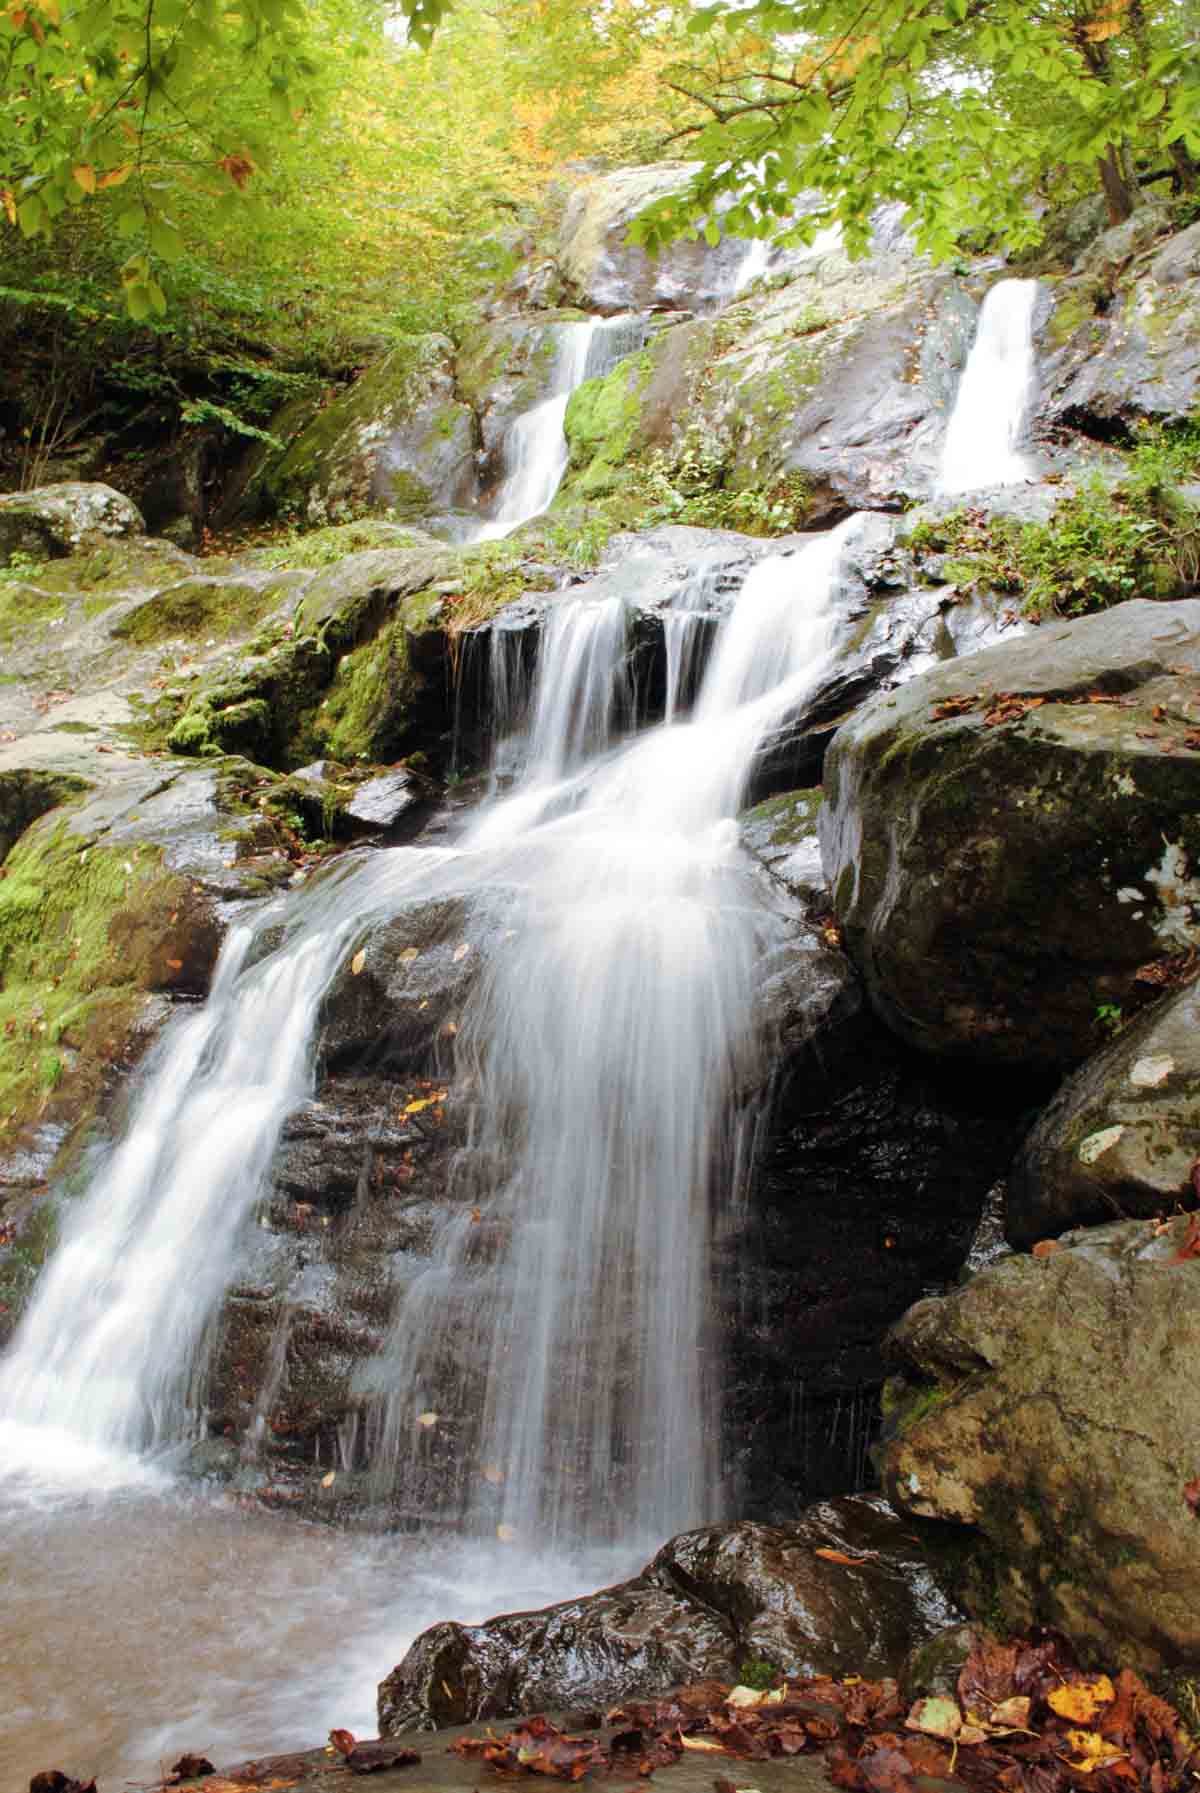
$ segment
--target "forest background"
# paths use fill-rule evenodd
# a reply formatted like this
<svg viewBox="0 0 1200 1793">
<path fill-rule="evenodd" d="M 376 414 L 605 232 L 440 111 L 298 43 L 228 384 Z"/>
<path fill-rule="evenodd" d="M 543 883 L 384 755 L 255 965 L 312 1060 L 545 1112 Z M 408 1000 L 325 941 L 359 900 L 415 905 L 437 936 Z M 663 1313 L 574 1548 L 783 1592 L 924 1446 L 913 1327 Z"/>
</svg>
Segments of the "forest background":
<svg viewBox="0 0 1200 1793">
<path fill-rule="evenodd" d="M 201 424 L 249 438 L 264 433 L 282 402 L 306 384 L 347 378 L 400 335 L 437 329 L 453 337 L 549 223 L 559 170 L 584 158 L 596 168 L 683 154 L 699 164 L 690 192 L 660 205 L 638 226 L 649 247 L 681 232 L 807 235 L 838 221 L 852 250 L 865 242 L 874 208 L 899 199 L 922 246 L 943 260 L 967 246 L 1033 250 L 1049 210 L 1098 189 L 1118 222 L 1151 184 L 1167 182 L 1182 212 L 1200 207 L 1200 7 L 1195 0 L 778 0 L 697 7 L 680 0 L 457 0 L 406 0 L 389 8 L 357 0 L 11 0 L 0 13 L 0 347 L 7 373 L 0 414 L 6 483 L 30 484 L 73 436 L 135 410 L 161 428 Z"/>
</svg>

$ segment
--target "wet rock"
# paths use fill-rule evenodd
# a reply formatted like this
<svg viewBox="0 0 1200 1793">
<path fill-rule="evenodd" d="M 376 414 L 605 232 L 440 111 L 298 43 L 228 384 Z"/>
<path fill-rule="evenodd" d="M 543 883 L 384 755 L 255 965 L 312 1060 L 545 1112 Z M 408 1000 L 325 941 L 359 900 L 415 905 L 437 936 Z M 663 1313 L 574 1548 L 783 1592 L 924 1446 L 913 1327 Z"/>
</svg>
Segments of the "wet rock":
<svg viewBox="0 0 1200 1793">
<path fill-rule="evenodd" d="M 471 413 L 455 392 L 450 341 L 436 334 L 410 337 L 393 348 L 346 392 L 300 428 L 283 452 L 257 468 L 246 497 L 261 511 L 298 506 L 311 525 L 341 520 L 371 508 L 388 511 L 404 522 L 472 502 L 475 494 L 474 446 Z"/>
<path fill-rule="evenodd" d="M 862 1497 L 820 1505 L 791 1526 L 740 1525 L 709 1527 L 671 1539 L 638 1577 L 617 1587 L 539 1612 L 503 1616 L 479 1626 L 439 1625 L 423 1634 L 378 1690 L 381 1733 L 554 1708 L 602 1708 L 630 1697 L 651 1697 L 705 1676 L 735 1680 L 742 1665 L 763 1660 L 797 1675 L 849 1671 L 871 1675 L 893 1673 L 913 1639 L 946 1624 L 955 1614 L 929 1551 L 903 1535 L 905 1527 L 881 1500 Z M 863 1559 L 849 1564 L 815 1555 L 818 1548 Z"/>
<path fill-rule="evenodd" d="M 145 523 L 133 502 L 107 485 L 97 483 L 65 482 L 18 493 L 0 495 L 0 554 L 6 558 L 16 551 L 35 557 L 71 555 L 79 550 L 91 537 L 119 537 L 144 534 Z"/>
<path fill-rule="evenodd" d="M 1095 1048 L 1097 1005 L 1137 1006 L 1141 966 L 1196 944 L 1200 841 L 1195 824 L 1194 681 L 1200 666 L 1200 604 L 1136 601 L 943 666 L 866 705 L 839 730 L 827 760 L 820 838 L 838 920 L 876 1008 L 898 1035 L 925 1050 L 1032 1067 L 1070 1067 Z"/>
<path fill-rule="evenodd" d="M 458 392 L 470 403 L 477 419 L 482 457 L 482 487 L 494 486 L 504 472 L 501 451 L 505 435 L 517 417 L 546 397 L 551 389 L 559 342 L 553 325 L 563 318 L 506 318 L 483 323 L 465 333 L 459 345 L 455 366 Z M 565 319 L 577 318 L 580 314 L 568 311 Z"/>
<path fill-rule="evenodd" d="M 881 1453 L 885 1485 L 902 1511 L 966 1528 L 976 1547 L 965 1603 L 990 1625 L 1015 1629 L 1035 1619 L 1057 1625 L 1088 1650 L 1144 1668 L 1194 1661 L 1200 1648 L 1200 1608 L 1193 1505 L 1197 1393 L 1194 1365 L 1200 1338 L 1200 1261 L 1180 1255 L 1192 1223 L 1181 1217 L 1160 1233 L 1152 1222 L 1125 1222 L 1066 1236 L 1049 1256 L 1010 1256 L 945 1298 L 922 1301 L 907 1314 L 890 1341 L 898 1378 L 889 1386 L 892 1433 Z"/>
<path fill-rule="evenodd" d="M 938 1065 L 907 1050 L 873 1018 L 847 961 L 823 942 L 807 967 L 798 948 L 782 963 L 798 980 L 797 1001 L 778 1027 L 773 1079 L 760 1128 L 756 1170 L 744 1201 L 721 1215 L 714 1231 L 713 1274 L 724 1360 L 723 1456 L 737 1511 L 754 1518 L 789 1519 L 806 1500 L 862 1486 L 877 1421 L 885 1333 L 928 1288 L 953 1281 L 966 1257 L 990 1188 L 1008 1165 L 1031 1104 L 1046 1092 L 1022 1077 L 994 1077 L 984 1090 L 970 1068 Z"/>
<path fill-rule="evenodd" d="M 1074 1227 L 1107 1220 L 1168 1213 L 1180 1206 L 1193 1207 L 1200 1195 L 1192 1174 L 1200 1158 L 1200 984 L 1193 982 L 1134 1020 L 1069 1078 L 1037 1123 L 1018 1156 L 1009 1185 L 1007 1230 L 1015 1245 L 1026 1246 Z"/>
<path fill-rule="evenodd" d="M 427 791 L 408 770 L 401 768 L 365 781 L 357 787 L 352 798 L 345 806 L 345 814 L 351 821 L 372 829 L 390 830 L 409 812 L 427 800 Z"/>
<path fill-rule="evenodd" d="M 817 818 L 822 798 L 820 787 L 790 792 L 762 802 L 739 817 L 742 843 L 807 908 L 820 911 L 829 909 L 829 895 L 821 862 Z"/>
</svg>

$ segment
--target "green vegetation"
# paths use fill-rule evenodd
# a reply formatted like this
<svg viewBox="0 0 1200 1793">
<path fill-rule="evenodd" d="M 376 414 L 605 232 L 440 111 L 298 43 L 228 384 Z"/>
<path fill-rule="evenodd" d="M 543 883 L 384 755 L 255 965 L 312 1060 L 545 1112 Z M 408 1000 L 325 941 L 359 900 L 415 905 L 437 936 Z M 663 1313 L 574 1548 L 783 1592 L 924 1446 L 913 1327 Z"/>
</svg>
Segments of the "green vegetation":
<svg viewBox="0 0 1200 1793">
<path fill-rule="evenodd" d="M 1130 597 L 1170 598 L 1200 573 L 1200 515 L 1182 499 L 1175 485 L 1200 471 L 1200 428 L 1175 432 L 1146 428 L 1117 479 L 1110 481 L 1096 474 L 1065 495 L 1048 521 L 1022 523 L 972 510 L 957 511 L 939 521 L 919 521 L 908 539 L 916 554 L 941 556 L 936 575 L 964 588 L 981 587 L 1013 595 L 1029 617 L 1072 616 L 1099 611 Z"/>
<path fill-rule="evenodd" d="M 737 1684 L 759 1691 L 770 1691 L 781 1681 L 781 1675 L 779 1669 L 765 1658 L 755 1657 L 743 1661 L 736 1670 Z"/>
<path fill-rule="evenodd" d="M 6 859 L 0 887 L 0 1125 L 11 1130 L 40 1111 L 69 1072 L 73 1112 L 78 1116 L 98 1094 L 111 1061 L 119 1055 L 146 990 L 171 983 L 170 966 L 194 905 L 187 880 L 163 870 L 158 852 L 140 844 L 121 850 L 90 846 L 65 823 L 48 817 L 28 830 Z"/>
<path fill-rule="evenodd" d="M 1099 188 L 1115 224 L 1134 210 L 1141 173 L 1170 175 L 1180 192 L 1195 193 L 1200 153 L 1200 75 L 1195 8 L 1172 0 L 805 0 L 716 0 L 695 12 L 695 51 L 671 72 L 677 89 L 708 111 L 708 122 L 684 129 L 703 165 L 686 196 L 661 203 L 638 227 L 650 245 L 702 224 L 715 241 L 714 207 L 732 201 L 724 220 L 740 235 L 770 235 L 802 191 L 821 196 L 802 226 L 805 237 L 836 220 L 852 251 L 865 248 L 879 204 L 900 201 L 923 250 L 952 261 L 964 236 L 977 243 L 993 236 L 1014 250 L 1040 241 L 1045 223 L 1029 197 L 1039 195 L 1058 204 Z"/>
</svg>

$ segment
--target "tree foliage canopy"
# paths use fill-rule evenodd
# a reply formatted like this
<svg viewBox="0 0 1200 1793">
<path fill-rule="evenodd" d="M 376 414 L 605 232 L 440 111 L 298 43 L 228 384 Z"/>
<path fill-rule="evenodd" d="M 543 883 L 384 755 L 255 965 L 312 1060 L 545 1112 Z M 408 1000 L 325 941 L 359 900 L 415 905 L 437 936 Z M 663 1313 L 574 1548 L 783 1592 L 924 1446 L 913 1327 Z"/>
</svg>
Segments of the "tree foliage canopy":
<svg viewBox="0 0 1200 1793">
<path fill-rule="evenodd" d="M 707 111 L 707 122 L 685 130 L 702 167 L 686 198 L 659 206 L 640 227 L 650 245 L 723 210 L 725 226 L 740 235 L 767 235 L 795 215 L 800 195 L 811 196 L 802 228 L 807 235 L 836 220 L 852 250 L 864 246 L 878 205 L 899 200 L 921 246 L 940 258 L 954 253 L 963 233 L 996 233 L 1012 248 L 1038 240 L 1040 200 L 1063 200 L 1100 183 L 1115 222 L 1132 208 L 1139 171 L 1159 160 L 1183 187 L 1193 184 L 1200 150 L 1200 29 L 1194 0 L 752 0 L 718 0 L 693 14 L 696 51 L 669 73 L 673 86 Z"/>
</svg>

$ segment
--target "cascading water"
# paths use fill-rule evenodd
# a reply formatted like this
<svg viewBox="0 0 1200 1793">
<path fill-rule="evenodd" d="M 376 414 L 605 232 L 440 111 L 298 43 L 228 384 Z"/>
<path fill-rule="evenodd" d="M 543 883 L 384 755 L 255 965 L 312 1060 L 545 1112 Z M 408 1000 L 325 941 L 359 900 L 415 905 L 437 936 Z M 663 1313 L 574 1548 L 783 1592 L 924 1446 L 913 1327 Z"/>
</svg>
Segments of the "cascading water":
<svg viewBox="0 0 1200 1793">
<path fill-rule="evenodd" d="M 351 939 L 373 907 L 400 894 L 407 871 L 425 876 L 427 855 L 346 864 L 306 895 L 303 909 L 287 904 L 289 936 L 276 951 L 247 967 L 253 946 L 282 919 L 274 909 L 254 929 L 235 927 L 224 945 L 211 994 L 203 1008 L 178 1019 L 160 1044 L 123 1139 L 114 1148 L 70 1222 L 0 1370 L 0 1464 L 45 1464 L 57 1450 L 69 1460 L 158 1450 L 186 1440 L 200 1422 L 206 1332 L 239 1260 L 242 1228 L 259 1197 L 284 1120 L 310 1092 L 312 1036 L 319 1002 Z"/>
<path fill-rule="evenodd" d="M 946 494 L 992 486 L 1016 484 L 1036 476 L 1031 461 L 1018 450 L 1032 401 L 1035 369 L 1033 317 L 1038 287 L 1034 280 L 1003 280 L 988 292 L 980 313 L 976 335 L 958 389 L 944 444 L 938 490 Z"/>
<path fill-rule="evenodd" d="M 565 323 L 555 327 L 559 335 L 551 394 L 514 421 L 504 440 L 504 455 L 507 472 L 497 498 L 493 517 L 477 529 L 474 540 L 498 540 L 549 508 L 569 464 L 564 424 L 570 394 L 586 380 L 603 376 L 623 357 L 641 347 L 645 337 L 645 321 L 638 315 Z"/>
<path fill-rule="evenodd" d="M 363 1675 L 396 1658 L 397 1645 L 434 1616 L 477 1617 L 501 1604 L 557 1597 L 612 1572 L 552 1548 L 617 1537 L 631 1555 L 688 1523 L 718 1516 L 717 1379 L 708 1333 L 709 1221 L 737 1178 L 739 1099 L 758 1082 L 753 968 L 783 926 L 739 851 L 735 815 L 754 757 L 824 668 L 839 555 L 853 520 L 794 554 L 755 565 L 718 640 L 691 719 L 614 742 L 626 643 L 619 603 L 564 600 L 544 637 L 522 783 L 452 849 L 408 848 L 353 856 L 228 939 L 208 1004 L 173 1023 L 144 1074 L 128 1129 L 77 1210 L 0 1371 L 0 1494 L 16 1486 L 18 1520 L 0 1527 L 21 1552 L 41 1475 L 74 1470 L 89 1499 L 106 1474 L 133 1474 L 129 1452 L 164 1449 L 193 1435 L 200 1421 L 207 1346 L 286 1115 L 311 1092 L 313 1039 L 323 994 L 370 922 L 432 896 L 460 901 L 468 939 L 475 918 L 502 908 L 504 923 L 460 1019 L 456 1080 L 475 1117 L 456 1172 L 461 1204 L 427 1265 L 404 1289 L 386 1351 L 375 1361 L 369 1426 L 377 1470 L 409 1511 L 501 1530 L 505 1561 L 421 1587 Z M 459 1453 L 453 1466 L 431 1460 L 432 1433 L 416 1422 L 431 1409 L 446 1416 Z M 134 1536 L 147 1525 L 177 1536 L 162 1506 L 102 1509 Z M 189 1516 L 171 1548 L 205 1555 L 208 1524 Z M 356 1562 L 329 1568 L 339 1591 L 367 1572 Z M 111 1759 L 141 1764 L 153 1745 L 144 1738 Z M 247 1748 L 290 1740 L 246 1728 Z M 523 1542 L 546 1564 L 535 1579 Z"/>
<path fill-rule="evenodd" d="M 578 681 L 580 645 L 603 634 L 583 603 L 568 607 L 542 650 L 530 787 L 486 814 L 465 844 L 466 857 L 486 851 L 489 882 L 504 886 L 511 935 L 480 981 L 459 1035 L 460 1061 L 477 1093 L 475 1137 L 461 1164 L 463 1207 L 401 1305 L 386 1360 L 376 1370 L 383 1411 L 377 1462 L 400 1486 L 405 1511 L 423 1513 L 440 1503 L 499 1522 L 506 1535 L 551 1540 L 620 1530 L 652 1537 L 714 1515 L 720 1502 L 711 1414 L 716 1400 L 706 1335 L 709 1211 L 728 1191 L 736 1154 L 735 1092 L 754 1082 L 753 967 L 777 926 L 739 856 L 733 817 L 757 748 L 820 671 L 829 634 L 828 602 L 846 525 L 793 558 L 774 557 L 755 566 L 715 654 L 692 724 L 665 727 L 581 765 L 563 754 L 562 708 L 550 695 Z M 420 1435 L 420 1415 L 445 1411 L 459 1446 L 455 1477 Z M 596 657 L 587 655 L 597 713 Z"/>
</svg>

